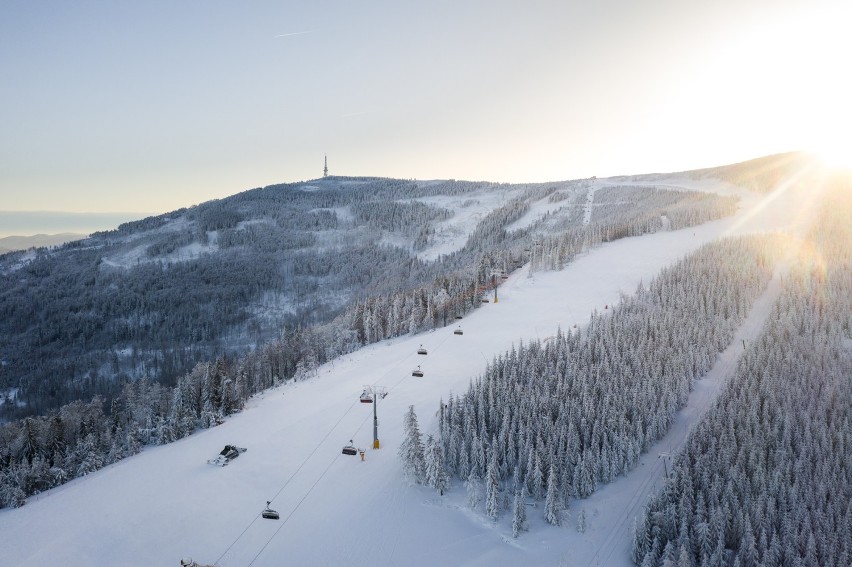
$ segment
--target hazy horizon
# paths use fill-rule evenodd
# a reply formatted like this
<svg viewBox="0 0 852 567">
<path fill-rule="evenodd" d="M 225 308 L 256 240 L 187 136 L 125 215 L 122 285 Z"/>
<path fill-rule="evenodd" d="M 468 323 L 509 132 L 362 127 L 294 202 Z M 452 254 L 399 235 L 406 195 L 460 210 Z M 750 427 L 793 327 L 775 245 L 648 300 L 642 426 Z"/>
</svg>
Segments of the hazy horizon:
<svg viewBox="0 0 852 567">
<path fill-rule="evenodd" d="M 0 4 L 0 124 L 0 208 L 18 210 L 54 209 L 76 211 L 168 211 L 270 184 L 321 177 L 325 154 L 331 174 L 425 179 L 446 178 L 508 182 L 537 182 L 709 167 L 792 150 L 849 147 L 851 83 L 846 72 L 846 54 L 852 52 L 852 6 L 836 0 L 672 1 L 463 2 L 398 3 L 385 0 L 357 4 L 335 0 L 323 3 L 259 2 L 250 4 L 151 1 L 146 3 L 46 2 Z"/>
</svg>

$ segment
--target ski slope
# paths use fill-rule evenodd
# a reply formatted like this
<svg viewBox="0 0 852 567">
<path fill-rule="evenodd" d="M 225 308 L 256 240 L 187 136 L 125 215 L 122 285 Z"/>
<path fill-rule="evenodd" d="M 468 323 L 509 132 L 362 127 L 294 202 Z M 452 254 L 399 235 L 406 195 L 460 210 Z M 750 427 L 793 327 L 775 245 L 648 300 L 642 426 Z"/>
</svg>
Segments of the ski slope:
<svg viewBox="0 0 852 567">
<path fill-rule="evenodd" d="M 670 435 L 654 446 L 629 475 L 603 487 L 588 500 L 572 501 L 562 527 L 544 524 L 541 506 L 528 510 L 530 530 L 513 540 L 508 510 L 494 523 L 466 506 L 465 488 L 457 482 L 443 498 L 427 487 L 412 486 L 402 478 L 396 451 L 401 439 L 403 413 L 413 403 L 424 434 L 436 431 L 439 402 L 451 392 L 463 392 L 491 358 L 523 340 L 552 336 L 559 327 L 582 326 L 593 310 L 601 311 L 682 256 L 721 236 L 776 229 L 794 230 L 806 222 L 807 201 L 816 197 L 799 187 L 784 188 L 770 195 L 757 195 L 719 185 L 721 190 L 740 193 L 743 205 L 734 217 L 679 231 L 662 232 L 607 243 L 581 256 L 560 272 L 529 274 L 527 266 L 512 274 L 499 289 L 499 303 L 486 304 L 459 322 L 465 334 L 453 335 L 454 325 L 432 332 L 377 343 L 320 367 L 315 378 L 278 387 L 250 400 L 245 409 L 221 425 L 165 446 L 148 448 L 139 454 L 29 500 L 23 508 L 0 511 L 1 565 L 62 565 L 66 567 L 100 565 L 177 566 L 181 557 L 223 566 L 338 565 L 390 566 L 465 565 L 629 565 L 629 526 L 648 492 L 661 477 L 659 452 L 674 452 L 691 425 L 716 394 L 699 384 Z M 364 384 L 387 387 L 389 395 L 378 403 L 380 450 L 372 449 L 372 405 L 358 403 Z M 228 443 L 249 449 L 223 469 L 206 465 Z M 735 360 L 736 343 L 720 357 L 719 386 Z M 340 454 L 348 440 L 366 449 L 365 460 Z M 279 522 L 259 518 L 267 500 L 281 515 Z M 589 527 L 583 535 L 576 531 L 576 514 L 585 508 Z M 426 376 L 414 379 L 410 371 L 419 363 Z M 415 354 L 420 343 L 430 351 L 426 357 Z M 645 487 L 639 497 L 633 486 Z"/>
</svg>

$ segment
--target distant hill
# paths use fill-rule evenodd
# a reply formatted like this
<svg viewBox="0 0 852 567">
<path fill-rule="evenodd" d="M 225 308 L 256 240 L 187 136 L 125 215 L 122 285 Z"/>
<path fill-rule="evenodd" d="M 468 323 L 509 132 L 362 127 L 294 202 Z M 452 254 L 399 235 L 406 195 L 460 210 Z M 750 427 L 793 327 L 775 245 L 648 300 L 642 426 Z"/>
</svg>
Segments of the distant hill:
<svg viewBox="0 0 852 567">
<path fill-rule="evenodd" d="M 122 223 L 142 218 L 151 214 L 142 212 L 92 212 L 44 211 L 10 211 L 0 210 L 0 236 L 71 233 L 88 235 L 96 231 L 111 229 Z"/>
<path fill-rule="evenodd" d="M 86 238 L 87 234 L 73 233 L 62 233 L 58 234 L 38 234 L 31 236 L 11 236 L 0 238 L 0 254 L 18 250 L 26 250 L 32 248 L 55 246 L 76 240 Z"/>
</svg>

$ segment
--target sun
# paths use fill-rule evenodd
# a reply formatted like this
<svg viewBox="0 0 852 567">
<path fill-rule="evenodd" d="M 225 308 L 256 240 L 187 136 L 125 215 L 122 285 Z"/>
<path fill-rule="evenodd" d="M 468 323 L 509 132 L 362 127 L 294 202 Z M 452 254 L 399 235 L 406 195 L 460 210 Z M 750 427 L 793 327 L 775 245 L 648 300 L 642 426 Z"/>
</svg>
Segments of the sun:
<svg viewBox="0 0 852 567">
<path fill-rule="evenodd" d="M 771 61 L 777 65 L 774 69 L 778 76 L 784 78 L 784 84 L 776 84 L 778 92 L 776 96 L 781 104 L 776 115 L 778 131 L 788 134 L 793 144 L 808 150 L 829 170 L 852 173 L 852 77 L 848 72 L 848 54 L 852 52 L 852 34 L 847 33 L 852 18 L 852 5 L 847 0 L 830 6 L 804 7 L 790 13 L 768 43 L 768 47 L 775 56 Z M 773 100 L 770 92 L 766 99 Z"/>
<path fill-rule="evenodd" d="M 852 133 L 847 133 L 844 139 L 827 140 L 825 144 L 810 150 L 826 168 L 833 170 L 838 170 L 846 172 L 852 172 Z"/>
</svg>

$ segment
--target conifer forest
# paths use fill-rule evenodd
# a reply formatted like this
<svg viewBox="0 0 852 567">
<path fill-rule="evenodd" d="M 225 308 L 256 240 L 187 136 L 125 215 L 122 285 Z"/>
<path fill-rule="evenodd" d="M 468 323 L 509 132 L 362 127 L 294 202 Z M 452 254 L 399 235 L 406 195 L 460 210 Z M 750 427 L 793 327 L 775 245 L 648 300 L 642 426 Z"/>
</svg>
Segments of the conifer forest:
<svg viewBox="0 0 852 567">
<path fill-rule="evenodd" d="M 253 395 L 282 382 L 311 376 L 316 366 L 362 346 L 391 337 L 443 327 L 478 306 L 503 275 L 530 261 L 534 270 L 556 269 L 584 250 L 623 237 L 695 225 L 734 213 L 736 198 L 649 186 L 603 184 L 599 215 L 585 216 L 594 184 L 588 180 L 534 185 L 331 177 L 315 181 L 266 187 L 139 221 L 55 248 L 0 255 L 0 389 L 4 394 L 0 415 L 6 423 L 0 425 L 0 506 L 21 506 L 28 497 L 131 455 L 150 444 L 164 444 L 219 423 Z M 475 209 L 472 232 L 465 235 L 452 221 Z M 432 247 L 435 257 L 420 257 Z"/>
<path fill-rule="evenodd" d="M 844 566 L 852 564 L 852 278 L 852 227 L 849 223 L 852 199 L 848 184 L 837 183 L 825 195 L 818 222 L 800 243 L 787 244 L 799 250 L 784 281 L 784 292 L 758 342 L 750 346 L 741 359 L 736 375 L 708 415 L 693 432 L 677 458 L 669 480 L 636 522 L 633 558 L 638 565 L 799 565 Z"/>
</svg>

